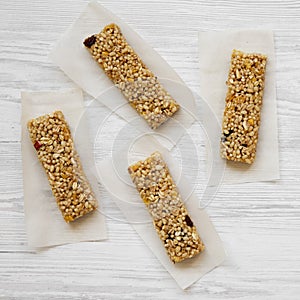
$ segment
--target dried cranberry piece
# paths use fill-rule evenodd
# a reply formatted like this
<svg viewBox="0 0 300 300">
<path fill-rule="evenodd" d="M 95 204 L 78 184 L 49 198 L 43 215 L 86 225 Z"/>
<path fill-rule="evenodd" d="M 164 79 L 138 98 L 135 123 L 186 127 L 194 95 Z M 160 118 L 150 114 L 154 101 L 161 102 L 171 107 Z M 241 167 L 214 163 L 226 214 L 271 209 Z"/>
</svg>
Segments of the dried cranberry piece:
<svg viewBox="0 0 300 300">
<path fill-rule="evenodd" d="M 34 144 L 35 149 L 38 150 L 39 150 L 39 148 L 43 145 L 38 141 L 37 140 Z"/>
<path fill-rule="evenodd" d="M 90 48 L 94 43 L 95 45 L 96 40 L 96 36 L 94 35 L 91 36 L 85 39 L 83 43 L 86 47 Z"/>
<path fill-rule="evenodd" d="M 185 217 L 185 221 L 186 223 L 189 227 L 193 227 L 193 223 L 189 216 L 187 214 Z"/>
</svg>

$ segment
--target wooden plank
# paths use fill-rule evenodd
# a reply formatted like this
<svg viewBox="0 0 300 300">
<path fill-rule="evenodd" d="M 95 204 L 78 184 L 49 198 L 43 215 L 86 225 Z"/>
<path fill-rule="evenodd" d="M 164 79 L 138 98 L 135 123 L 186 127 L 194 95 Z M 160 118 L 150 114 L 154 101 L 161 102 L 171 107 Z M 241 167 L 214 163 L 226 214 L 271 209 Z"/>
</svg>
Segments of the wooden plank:
<svg viewBox="0 0 300 300">
<path fill-rule="evenodd" d="M 83 299 L 126 299 L 141 298 L 174 299 L 187 297 L 209 299 L 298 299 L 300 288 L 300 242 L 299 238 L 300 220 L 299 157 L 300 139 L 299 123 L 300 111 L 299 92 L 300 30 L 300 1 L 241 0 L 190 1 L 186 0 L 154 1 L 138 0 L 130 1 L 104 0 L 100 2 L 126 21 L 162 55 L 194 91 L 199 92 L 197 56 L 197 30 L 236 28 L 273 28 L 275 33 L 277 64 L 277 83 L 281 181 L 275 182 L 223 186 L 207 209 L 227 249 L 228 257 L 223 265 L 207 275 L 185 292 L 181 291 L 130 226 L 103 189 L 104 210 L 108 217 L 109 240 L 101 243 L 82 243 L 57 247 L 35 254 L 27 247 L 23 212 L 22 169 L 20 147 L 20 90 L 48 90 L 72 87 L 73 83 L 56 67 L 47 58 L 48 53 L 60 35 L 80 13 L 88 1 L 54 1 L 3 0 L 0 9 L 0 60 L 1 64 L 0 83 L 1 92 L 0 107 L 0 298 L 9 299 Z M 103 146 L 97 146 L 97 159 L 107 157 L 109 147 L 123 122 L 116 117 L 111 121 Z M 204 182 L 204 170 L 205 160 L 203 140 L 199 137 L 199 128 L 196 124 L 189 131 L 194 138 L 200 154 L 200 180 Z M 200 183 L 195 189 L 200 197 L 203 192 L 203 187 Z M 191 146 L 184 144 L 182 152 L 189 153 Z M 187 164 L 193 166 L 195 161 L 189 156 Z"/>
</svg>

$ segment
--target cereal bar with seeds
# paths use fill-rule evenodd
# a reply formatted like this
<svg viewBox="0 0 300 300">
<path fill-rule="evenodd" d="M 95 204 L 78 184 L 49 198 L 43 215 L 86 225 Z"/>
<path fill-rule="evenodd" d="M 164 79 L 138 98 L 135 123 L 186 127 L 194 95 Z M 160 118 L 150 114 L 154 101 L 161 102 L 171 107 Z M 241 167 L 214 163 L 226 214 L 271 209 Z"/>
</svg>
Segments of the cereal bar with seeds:
<svg viewBox="0 0 300 300">
<path fill-rule="evenodd" d="M 69 127 L 61 111 L 56 111 L 51 114 L 44 115 L 29 121 L 27 125 L 31 140 L 36 151 L 39 159 L 46 173 L 54 196 L 65 221 L 68 223 L 96 209 L 97 207 L 97 201 L 84 172 L 78 155 L 76 151 Z"/>
<path fill-rule="evenodd" d="M 260 114 L 262 106 L 264 89 L 265 73 L 267 58 L 265 55 L 253 53 L 249 54 L 244 53 L 238 50 L 233 50 L 231 58 L 231 63 L 227 83 L 228 89 L 225 102 L 225 108 L 223 118 L 222 128 L 223 134 L 221 138 L 221 156 L 228 160 L 252 164 L 255 159 L 256 153 L 256 148 L 258 140 L 258 134 L 260 123 Z"/>
<path fill-rule="evenodd" d="M 179 105 L 165 89 L 158 80 L 156 76 L 150 71 L 133 49 L 127 42 L 120 29 L 116 24 L 109 24 L 100 33 L 92 35 L 84 40 L 84 46 L 88 49 L 92 56 L 98 63 L 110 80 L 117 86 L 133 108 L 145 119 L 152 129 L 155 129 L 170 118 L 178 111 Z"/>
<path fill-rule="evenodd" d="M 203 251 L 205 247 L 198 233 L 196 228 L 191 219 L 174 182 L 167 166 L 159 152 L 155 152 L 144 161 L 140 161 L 128 168 L 129 174 L 148 210 L 153 220 L 154 226 L 158 235 L 163 243 L 169 257 L 175 263 L 183 261 L 184 259 L 191 258 Z"/>
</svg>

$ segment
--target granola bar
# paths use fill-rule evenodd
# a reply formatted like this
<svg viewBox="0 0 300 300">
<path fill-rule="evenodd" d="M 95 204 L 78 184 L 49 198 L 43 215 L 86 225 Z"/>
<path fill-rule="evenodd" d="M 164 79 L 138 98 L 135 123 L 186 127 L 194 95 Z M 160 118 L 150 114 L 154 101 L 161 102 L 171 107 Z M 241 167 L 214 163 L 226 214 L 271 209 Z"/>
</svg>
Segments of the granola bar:
<svg viewBox="0 0 300 300">
<path fill-rule="evenodd" d="M 146 120 L 152 129 L 155 129 L 170 118 L 172 115 L 178 111 L 179 106 L 169 93 L 163 87 L 153 73 L 147 67 L 127 42 L 120 29 L 116 24 L 109 24 L 100 33 L 92 35 L 84 40 L 84 44 L 91 54 L 113 83 L 117 86 L 133 108 Z"/>
<path fill-rule="evenodd" d="M 185 259 L 193 257 L 204 250 L 205 246 L 200 238 L 196 228 L 191 219 L 172 178 L 167 166 L 159 152 L 155 152 L 144 161 L 140 161 L 128 168 L 129 174 L 148 210 L 152 217 L 155 229 L 160 238 L 163 243 L 169 257 L 175 263 L 182 261 Z"/>
<path fill-rule="evenodd" d="M 50 185 L 58 206 L 62 214 L 64 219 L 67 223 L 76 219 L 96 209 L 97 207 L 97 201 L 84 172 L 78 155 L 76 151 L 69 127 L 61 111 L 56 111 L 51 114 L 44 115 L 29 121 L 27 125 L 33 145 L 37 152 L 38 157 L 45 170 Z"/>
<path fill-rule="evenodd" d="M 256 148 L 258 140 L 258 134 L 260 123 L 260 114 L 262 106 L 263 98 L 265 71 L 267 59 L 265 55 L 253 53 L 247 54 L 237 50 L 233 50 L 231 58 L 231 65 L 228 77 L 227 83 L 228 88 L 222 126 L 223 134 L 221 138 L 221 156 L 229 160 L 252 164 L 255 159 L 256 153 Z"/>
</svg>

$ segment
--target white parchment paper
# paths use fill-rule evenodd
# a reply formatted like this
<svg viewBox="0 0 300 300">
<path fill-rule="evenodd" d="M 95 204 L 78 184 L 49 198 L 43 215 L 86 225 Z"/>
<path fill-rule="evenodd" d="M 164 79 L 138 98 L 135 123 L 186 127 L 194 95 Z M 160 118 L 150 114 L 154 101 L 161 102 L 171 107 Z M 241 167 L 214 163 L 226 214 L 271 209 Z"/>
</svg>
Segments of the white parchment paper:
<svg viewBox="0 0 300 300">
<path fill-rule="evenodd" d="M 106 238 L 105 218 L 100 211 L 101 203 L 101 197 L 94 173 L 91 171 L 94 166 L 92 157 L 93 153 L 89 139 L 87 124 L 82 115 L 84 109 L 81 89 L 74 90 L 53 92 L 22 92 L 22 115 L 21 119 L 22 131 L 22 153 L 24 192 L 24 204 L 26 228 L 29 246 L 35 248 L 52 246 L 61 244 L 72 243 L 83 241 L 101 240 Z M 29 119 L 53 112 L 56 110 L 62 110 L 69 125 L 85 172 L 95 194 L 99 204 L 99 209 L 75 221 L 68 224 L 65 222 L 57 205 L 44 170 L 38 159 L 36 152 L 31 142 L 27 128 L 27 123 Z M 76 127 L 80 120 L 80 128 Z"/>
<path fill-rule="evenodd" d="M 127 219 L 164 267 L 165 267 L 181 288 L 185 289 L 215 267 L 222 263 L 225 257 L 225 253 L 220 239 L 214 227 L 205 211 L 198 208 L 199 204 L 199 200 L 193 192 L 192 188 L 187 181 L 182 175 L 179 166 L 172 158 L 169 152 L 159 144 L 151 137 L 147 136 L 143 136 L 117 153 L 113 153 L 113 159 L 101 161 L 97 166 L 97 170 L 100 181 L 110 194 L 115 202 Z M 141 159 L 144 159 L 155 151 L 159 151 L 163 156 L 178 187 L 180 193 L 185 203 L 191 217 L 206 247 L 205 251 L 194 257 L 177 264 L 173 264 L 167 255 L 162 243 L 157 234 L 154 228 L 151 217 L 131 180 L 127 170 L 128 166 Z"/>
<path fill-rule="evenodd" d="M 200 79 L 200 94 L 210 105 L 221 124 L 222 120 L 227 90 L 226 82 L 230 65 L 231 54 L 233 49 L 237 49 L 246 52 L 255 52 L 265 54 L 268 56 L 266 71 L 265 86 L 262 111 L 261 112 L 261 125 L 259 131 L 259 138 L 255 163 L 250 166 L 246 164 L 227 161 L 225 174 L 223 178 L 223 182 L 228 183 L 238 183 L 275 180 L 280 178 L 279 169 L 278 135 L 277 122 L 276 89 L 275 66 L 275 52 L 274 47 L 273 32 L 269 30 L 232 30 L 228 31 L 221 31 L 199 32 L 199 57 Z M 213 147 L 220 148 L 220 143 L 221 131 L 215 131 L 215 137 L 211 142 Z"/>
<path fill-rule="evenodd" d="M 155 51 L 133 30 L 124 22 L 119 18 L 95 1 L 91 1 L 80 16 L 61 38 L 50 54 L 50 59 L 57 65 L 78 85 L 85 91 L 116 113 L 128 122 L 132 122 L 143 132 L 150 132 L 152 131 L 147 124 L 128 103 L 121 93 L 108 78 L 98 64 L 93 59 L 83 44 L 84 39 L 91 35 L 100 32 L 107 24 L 114 23 L 118 24 L 128 42 L 142 59 L 147 66 L 151 69 L 168 91 L 180 105 L 182 107 L 172 118 L 155 130 L 159 134 L 163 135 L 169 139 L 175 144 L 185 132 L 184 128 L 189 128 L 195 120 L 195 102 L 193 94 L 176 73 L 160 55 Z M 177 126 L 179 122 L 182 126 Z"/>
</svg>

